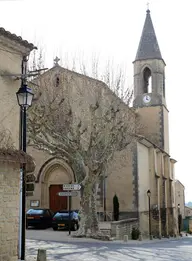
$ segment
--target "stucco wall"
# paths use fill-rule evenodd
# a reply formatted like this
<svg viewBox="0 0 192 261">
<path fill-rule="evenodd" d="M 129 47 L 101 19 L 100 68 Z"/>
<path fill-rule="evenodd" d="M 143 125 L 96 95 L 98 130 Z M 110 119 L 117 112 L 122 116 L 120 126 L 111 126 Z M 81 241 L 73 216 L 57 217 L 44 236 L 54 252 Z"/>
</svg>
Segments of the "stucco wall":
<svg viewBox="0 0 192 261">
<path fill-rule="evenodd" d="M 155 106 L 153 107 L 148 107 L 138 108 L 137 110 L 140 122 L 142 127 L 141 130 L 141 134 L 142 134 L 158 146 L 161 147 L 162 145 L 162 140 L 161 123 L 161 109 L 163 109 L 159 106 Z"/>
<path fill-rule="evenodd" d="M 18 90 L 20 86 L 20 81 L 15 81 L 8 77 L 4 77 L 0 76 L 0 83 L 1 109 L 0 120 L 1 124 L 0 128 L 11 130 L 11 135 L 14 142 L 16 146 L 18 146 L 19 138 L 18 134 L 19 130 L 19 106 L 17 102 L 16 93 Z M 20 56 L 16 54 L 8 53 L 1 50 L 0 51 L 0 60 L 3 61 L 0 65 L 0 75 L 4 74 L 13 73 L 20 73 L 21 71 L 21 56 Z M 0 44 L 0 48 L 6 48 Z M 7 50 L 11 51 L 10 49 Z"/>
<path fill-rule="evenodd" d="M 148 222 L 148 209 L 149 211 L 147 192 L 149 188 L 150 190 L 150 185 L 149 166 L 149 149 L 145 146 L 139 143 L 137 144 L 138 162 L 138 180 L 139 200 L 139 229 L 143 236 L 148 233 L 148 227 L 149 229 Z"/>
<path fill-rule="evenodd" d="M 134 199 L 133 174 L 132 176 L 133 168 L 133 158 L 132 160 L 133 155 L 131 150 L 132 149 L 128 148 L 120 152 L 115 153 L 115 155 L 112 161 L 110 161 L 108 170 L 107 171 L 108 175 L 107 182 L 107 195 L 106 206 L 108 211 L 113 211 L 113 198 L 115 194 L 118 196 L 119 202 L 120 211 L 123 212 L 129 212 L 134 211 L 133 204 Z"/>
<path fill-rule="evenodd" d="M 139 143 L 138 143 L 137 147 L 138 159 L 138 171 L 139 195 L 139 210 L 140 212 L 147 211 L 148 209 L 148 205 L 147 190 L 150 189 L 150 185 L 149 166 L 149 152 L 148 148 L 143 145 Z"/>
<path fill-rule="evenodd" d="M 20 87 L 20 80 L 16 80 L 13 77 L 1 76 L 7 74 L 20 74 L 21 72 L 22 53 L 29 53 L 29 51 L 24 48 L 16 43 L 5 38 L 0 35 L 0 61 L 4 61 L 0 63 L 0 98 L 1 96 L 0 104 L 1 108 L 0 119 L 1 124 L 0 129 L 4 129 L 9 130 L 9 133 L 11 136 L 15 146 L 17 147 L 19 143 L 19 115 L 20 117 L 19 110 L 19 106 L 17 100 L 16 93 Z"/>
<path fill-rule="evenodd" d="M 168 119 L 169 114 L 168 116 L 169 113 L 165 107 L 163 107 L 163 125 L 164 125 L 163 127 L 164 131 L 163 129 L 164 133 L 164 151 L 168 153 L 169 155 L 169 117 Z"/>
</svg>

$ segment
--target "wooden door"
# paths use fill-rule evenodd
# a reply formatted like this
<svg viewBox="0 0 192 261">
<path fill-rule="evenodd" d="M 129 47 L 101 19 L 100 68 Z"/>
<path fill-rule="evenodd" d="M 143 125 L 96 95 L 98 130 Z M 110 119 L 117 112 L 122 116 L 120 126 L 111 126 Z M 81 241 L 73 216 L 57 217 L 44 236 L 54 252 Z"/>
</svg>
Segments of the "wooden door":
<svg viewBox="0 0 192 261">
<path fill-rule="evenodd" d="M 63 191 L 62 189 L 62 185 L 51 185 L 49 188 L 49 195 L 50 209 L 54 212 L 61 210 L 67 210 L 67 197 L 60 196 L 59 197 L 58 192 L 62 192 Z"/>
</svg>

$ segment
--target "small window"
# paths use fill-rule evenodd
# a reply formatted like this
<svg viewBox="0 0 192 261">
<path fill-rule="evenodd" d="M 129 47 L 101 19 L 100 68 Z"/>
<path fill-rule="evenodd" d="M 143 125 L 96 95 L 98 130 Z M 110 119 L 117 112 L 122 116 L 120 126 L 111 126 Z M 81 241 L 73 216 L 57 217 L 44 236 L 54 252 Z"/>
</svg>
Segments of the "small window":
<svg viewBox="0 0 192 261">
<path fill-rule="evenodd" d="M 56 87 L 58 87 L 60 83 L 60 81 L 59 76 L 56 76 Z"/>
</svg>

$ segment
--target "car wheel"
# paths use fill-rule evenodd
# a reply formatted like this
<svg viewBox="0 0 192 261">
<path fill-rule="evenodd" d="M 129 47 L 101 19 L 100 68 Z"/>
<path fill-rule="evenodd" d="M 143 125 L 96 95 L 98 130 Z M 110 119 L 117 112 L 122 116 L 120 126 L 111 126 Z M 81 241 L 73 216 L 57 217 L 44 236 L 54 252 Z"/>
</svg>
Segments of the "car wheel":
<svg viewBox="0 0 192 261">
<path fill-rule="evenodd" d="M 57 227 L 53 227 L 53 230 L 56 231 L 59 229 Z"/>
<path fill-rule="evenodd" d="M 76 223 L 74 223 L 73 228 L 74 231 L 77 231 L 78 229 L 78 224 Z"/>
</svg>

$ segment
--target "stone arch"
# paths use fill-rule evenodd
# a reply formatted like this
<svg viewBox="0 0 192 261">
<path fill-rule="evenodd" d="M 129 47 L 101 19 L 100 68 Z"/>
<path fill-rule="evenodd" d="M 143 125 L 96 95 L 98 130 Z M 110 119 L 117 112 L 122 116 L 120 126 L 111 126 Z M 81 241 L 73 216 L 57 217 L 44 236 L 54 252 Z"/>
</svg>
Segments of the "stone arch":
<svg viewBox="0 0 192 261">
<path fill-rule="evenodd" d="M 43 181 L 45 173 L 50 169 L 57 165 L 59 165 L 61 166 L 68 171 L 69 171 L 69 172 L 73 178 L 74 182 L 76 182 L 76 176 L 72 169 L 68 164 L 67 161 L 62 158 L 57 157 L 53 157 L 53 158 L 48 159 L 41 167 L 37 175 L 37 177 L 35 183 L 38 183 Z"/>
<path fill-rule="evenodd" d="M 52 158 L 45 162 L 41 168 L 38 175 L 36 182 L 40 183 L 39 185 L 41 188 L 41 206 L 49 208 L 50 206 L 50 199 L 52 198 L 50 193 L 50 189 L 54 187 L 61 187 L 62 190 L 62 184 L 75 183 L 76 181 L 75 176 L 72 169 L 71 168 L 65 160 L 60 158 Z"/>
</svg>

